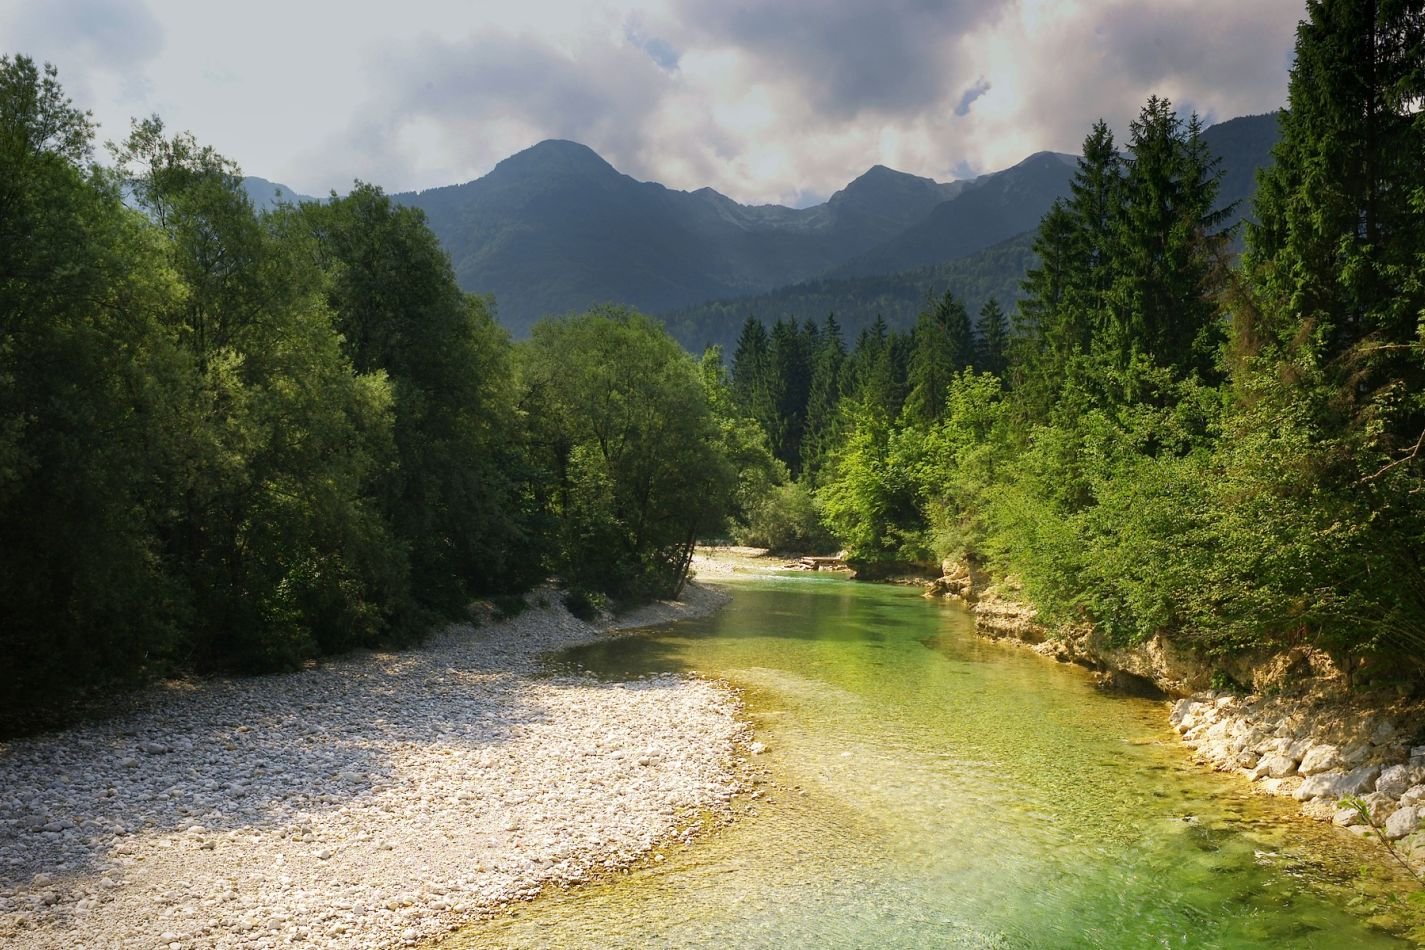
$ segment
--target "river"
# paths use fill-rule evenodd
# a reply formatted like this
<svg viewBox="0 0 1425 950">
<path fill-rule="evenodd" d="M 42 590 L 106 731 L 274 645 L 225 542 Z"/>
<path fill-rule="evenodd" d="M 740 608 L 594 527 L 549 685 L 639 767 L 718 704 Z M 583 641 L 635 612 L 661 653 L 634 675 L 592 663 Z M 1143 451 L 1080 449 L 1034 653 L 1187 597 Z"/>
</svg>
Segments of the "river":
<svg viewBox="0 0 1425 950">
<path fill-rule="evenodd" d="M 767 751 L 753 760 L 764 773 L 761 797 L 744 796 L 737 820 L 687 845 L 673 844 L 630 873 L 541 898 L 453 935 L 444 947 L 1044 947 L 1392 947 L 1409 945 L 1381 927 L 1404 928 L 1403 883 L 1383 870 L 1363 871 L 1367 844 L 1298 816 L 1292 804 L 1253 795 L 1242 778 L 1200 771 L 1167 726 L 1164 703 L 1103 695 L 1085 673 L 976 636 L 967 611 L 921 598 L 915 590 L 811 576 L 739 578 L 728 585 L 733 602 L 716 616 L 577 649 L 556 662 L 612 677 L 694 669 L 743 689 L 748 715 Z"/>
</svg>

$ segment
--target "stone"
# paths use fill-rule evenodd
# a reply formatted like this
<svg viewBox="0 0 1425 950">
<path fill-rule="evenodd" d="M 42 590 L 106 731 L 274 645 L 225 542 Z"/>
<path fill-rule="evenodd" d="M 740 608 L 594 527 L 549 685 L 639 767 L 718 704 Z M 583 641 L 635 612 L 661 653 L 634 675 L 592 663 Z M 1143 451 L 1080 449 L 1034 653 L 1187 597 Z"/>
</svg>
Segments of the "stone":
<svg viewBox="0 0 1425 950">
<path fill-rule="evenodd" d="M 1408 789 L 1401 795 L 1399 800 L 1401 805 L 1408 806 L 1425 804 L 1425 784 L 1417 784 Z"/>
<path fill-rule="evenodd" d="M 1194 700 L 1190 698 L 1185 698 L 1178 700 L 1174 705 L 1170 717 L 1170 724 L 1175 727 L 1181 724 L 1191 711 L 1194 705 Z"/>
<path fill-rule="evenodd" d="M 1415 831 L 1419 824 L 1420 810 L 1417 806 L 1407 806 L 1396 811 L 1385 821 L 1384 834 L 1389 840 L 1397 840 L 1405 837 Z"/>
<path fill-rule="evenodd" d="M 1349 827 L 1360 824 L 1362 820 L 1359 812 L 1356 808 L 1350 807 L 1341 807 L 1336 810 L 1333 816 L 1332 820 L 1335 825 L 1343 827 Z"/>
<path fill-rule="evenodd" d="M 1322 744 L 1312 746 L 1301 759 L 1298 768 L 1298 772 L 1305 776 L 1341 769 L 1344 764 L 1339 748 L 1333 745 Z"/>
<path fill-rule="evenodd" d="M 1378 746 L 1385 746 L 1394 743 L 1399 737 L 1394 723 L 1388 719 L 1383 719 L 1376 723 L 1370 737 L 1371 743 Z"/>
<path fill-rule="evenodd" d="M 1267 777 L 1274 778 L 1281 778 L 1295 774 L 1297 770 L 1297 762 L 1288 756 L 1278 753 L 1274 753 L 1263 757 L 1257 765 L 1255 778 Z"/>
<path fill-rule="evenodd" d="M 1378 766 L 1363 766 L 1349 772 L 1334 771 L 1314 774 L 1307 777 L 1296 791 L 1294 797 L 1301 802 L 1320 797 L 1339 798 L 1363 793 L 1374 783 L 1380 771 Z"/>
<path fill-rule="evenodd" d="M 1395 799 L 1399 799 L 1411 785 L 1411 777 L 1409 767 L 1403 764 L 1397 764 L 1384 769 L 1377 780 L 1376 791 Z"/>
<path fill-rule="evenodd" d="M 1350 744 L 1343 748 L 1340 753 L 1341 760 L 1345 766 L 1353 768 L 1365 762 L 1371 751 L 1371 747 L 1368 742 L 1358 741 Z"/>
</svg>

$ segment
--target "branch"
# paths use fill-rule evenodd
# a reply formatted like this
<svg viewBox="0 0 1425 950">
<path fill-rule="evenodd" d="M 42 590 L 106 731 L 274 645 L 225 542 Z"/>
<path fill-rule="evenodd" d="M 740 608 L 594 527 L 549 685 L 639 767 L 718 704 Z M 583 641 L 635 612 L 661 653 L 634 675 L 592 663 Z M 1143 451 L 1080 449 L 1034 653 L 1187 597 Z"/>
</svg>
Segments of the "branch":
<svg viewBox="0 0 1425 950">
<path fill-rule="evenodd" d="M 1387 464 L 1371 475 L 1360 480 L 1360 484 L 1367 484 L 1379 478 L 1392 469 L 1403 464 L 1407 464 L 1417 458 L 1425 444 L 1425 431 L 1422 432 L 1413 448 L 1405 455 Z"/>
</svg>

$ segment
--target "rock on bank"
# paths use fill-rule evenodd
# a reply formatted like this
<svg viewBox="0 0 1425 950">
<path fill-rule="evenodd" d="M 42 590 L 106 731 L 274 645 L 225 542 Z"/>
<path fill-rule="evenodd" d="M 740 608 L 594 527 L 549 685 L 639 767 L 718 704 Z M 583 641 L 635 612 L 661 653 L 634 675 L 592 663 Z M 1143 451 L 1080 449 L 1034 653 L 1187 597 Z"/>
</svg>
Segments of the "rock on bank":
<svg viewBox="0 0 1425 950">
<path fill-rule="evenodd" d="M 627 863 L 681 828 L 691 813 L 725 804 L 734 791 L 732 752 L 742 735 L 732 694 L 713 683 L 675 675 L 614 684 L 579 676 L 539 677 L 539 654 L 599 635 L 543 594 L 526 613 L 502 623 L 452 626 L 418 651 L 352 657 L 288 676 L 218 681 L 158 691 L 145 712 L 63 733 L 0 745 L 0 945 L 29 948 L 358 946 L 397 946 L 441 931 L 496 904 Z M 660 622 L 714 609 L 722 595 L 694 587 L 683 603 L 654 608 L 631 622 Z"/>
<path fill-rule="evenodd" d="M 1128 648 L 1111 645 L 1089 624 L 1050 629 L 1011 584 L 993 585 L 978 565 L 946 562 L 942 577 L 927 588 L 927 595 L 960 599 L 972 608 L 981 635 L 1024 643 L 1042 655 L 1095 669 L 1106 687 L 1181 697 L 1172 707 L 1169 721 L 1202 763 L 1218 770 L 1240 772 L 1264 793 L 1295 798 L 1309 817 L 1332 821 L 1358 834 L 1382 834 L 1413 868 L 1425 873 L 1425 743 L 1425 704 L 1354 696 L 1343 692 L 1328 658 L 1305 649 L 1211 661 L 1160 635 Z M 1259 688 L 1259 693 L 1213 690 L 1214 673 Z M 1284 685 L 1297 687 L 1294 692 L 1261 695 Z"/>
</svg>

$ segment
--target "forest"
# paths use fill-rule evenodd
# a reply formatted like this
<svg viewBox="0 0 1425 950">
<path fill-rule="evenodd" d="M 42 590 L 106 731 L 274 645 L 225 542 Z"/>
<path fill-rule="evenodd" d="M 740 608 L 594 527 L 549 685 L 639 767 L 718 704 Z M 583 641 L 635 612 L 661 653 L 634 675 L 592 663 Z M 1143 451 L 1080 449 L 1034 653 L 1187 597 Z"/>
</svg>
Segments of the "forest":
<svg viewBox="0 0 1425 950">
<path fill-rule="evenodd" d="M 1215 201 L 1221 173 L 1203 145 L 1201 121 L 1150 97 L 1121 144 L 1101 121 L 1086 134 L 1069 198 L 1056 204 L 1039 225 L 1021 302 L 1006 334 L 999 305 L 988 301 L 978 336 L 951 293 L 925 310 L 909 333 L 862 332 L 847 353 L 834 325 L 745 325 L 733 359 L 733 390 L 796 480 L 764 498 L 742 531 L 743 539 L 792 549 L 813 539 L 867 563 L 935 565 L 942 558 L 969 560 L 1017 586 L 1051 624 L 1092 623 L 1119 645 L 1161 633 L 1211 653 L 1306 644 L 1328 651 L 1352 681 L 1419 680 L 1425 651 L 1425 262 L 1425 20 L 1417 4 L 1311 4 L 1302 24 L 1273 164 L 1263 171 L 1240 259 Z"/>
<path fill-rule="evenodd" d="M 20 55 L 0 59 L 0 540 L 0 729 L 40 728 L 73 702 L 178 671 L 268 672 L 353 648 L 411 643 L 477 598 L 516 593 L 555 575 L 576 608 L 677 594 L 698 540 L 729 536 L 781 550 L 837 550 L 878 565 L 969 559 L 1014 582 L 1051 622 L 1092 622 L 1123 644 L 1162 632 L 1216 652 L 1306 642 L 1331 652 L 1352 677 L 1419 676 L 1425 627 L 1425 18 L 1417 4 L 1314 4 L 1301 28 L 1274 163 L 1262 173 L 1242 255 L 1216 201 L 1221 171 L 1203 143 L 1201 121 L 1151 97 L 1120 144 L 1102 121 L 1087 133 L 1070 194 L 1042 219 L 1018 302 L 987 297 L 972 315 L 952 291 L 928 303 L 907 332 L 864 321 L 849 345 L 836 318 L 745 324 L 732 352 L 690 356 L 657 321 L 615 306 L 542 322 L 518 345 L 497 323 L 494 300 L 462 292 L 423 215 L 366 184 L 330 201 L 255 211 L 233 162 L 153 118 L 139 121 L 97 161 L 91 118 L 66 97 L 55 69 Z"/>
<path fill-rule="evenodd" d="M 65 96 L 55 69 L 19 56 L 0 59 L 0 641 L 0 724 L 7 732 L 42 727 L 78 701 L 178 671 L 278 671 L 351 648 L 412 643 L 441 618 L 461 616 L 470 599 L 516 593 L 557 574 L 578 606 L 675 594 L 684 581 L 694 538 L 720 531 L 738 490 L 738 471 L 773 465 L 751 424 L 732 418 L 720 381 L 647 317 L 611 308 L 546 323 L 518 347 L 495 321 L 492 301 L 459 291 L 448 260 L 418 211 L 395 206 L 378 188 L 361 184 L 346 197 L 256 214 L 231 161 L 153 118 L 136 122 L 105 165 L 95 160 L 92 121 Z"/>
</svg>

